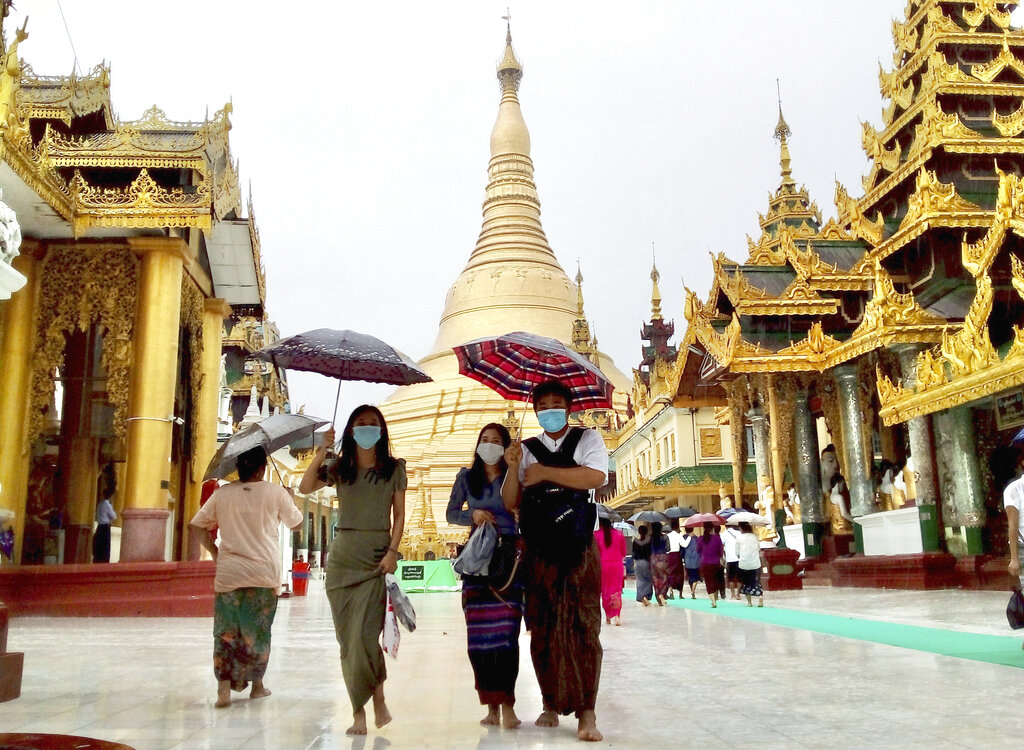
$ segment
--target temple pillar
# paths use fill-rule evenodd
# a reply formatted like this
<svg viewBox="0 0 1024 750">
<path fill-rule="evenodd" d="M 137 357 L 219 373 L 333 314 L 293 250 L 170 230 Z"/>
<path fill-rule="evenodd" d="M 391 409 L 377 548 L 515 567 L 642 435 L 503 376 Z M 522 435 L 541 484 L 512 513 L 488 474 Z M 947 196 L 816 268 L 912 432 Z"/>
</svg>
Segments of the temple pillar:
<svg viewBox="0 0 1024 750">
<path fill-rule="evenodd" d="M 24 538 L 29 462 L 29 456 L 24 434 L 36 336 L 36 313 L 39 290 L 38 260 L 30 250 L 28 240 L 22 246 L 23 253 L 13 259 L 12 266 L 28 279 L 25 286 L 4 303 L 2 318 L 3 331 L 0 337 L 0 364 L 3 370 L 3 385 L 0 389 L 0 508 L 15 512 L 12 524 L 15 536 L 15 545 L 12 555 L 14 564 L 20 563 Z"/>
<path fill-rule="evenodd" d="M 875 502 L 870 470 L 869 458 L 866 454 L 863 433 L 862 412 L 863 408 L 860 397 L 857 366 L 852 363 L 835 368 L 834 372 L 840 393 L 840 415 L 842 426 L 845 476 L 850 494 L 850 514 L 855 518 L 872 513 L 875 509 Z M 854 534 L 857 553 L 863 553 L 863 543 L 861 527 L 854 522 Z"/>
<path fill-rule="evenodd" d="M 796 455 L 796 478 L 800 504 L 802 531 L 804 536 L 805 558 L 819 557 L 822 553 L 822 539 L 828 526 L 822 502 L 821 473 L 816 424 L 809 405 L 809 395 L 806 389 L 801 388 L 796 391 L 794 399 L 794 440 Z"/>
<path fill-rule="evenodd" d="M 182 549 L 187 551 L 187 560 L 199 560 L 203 548 L 194 539 L 188 523 L 199 510 L 205 471 L 217 448 L 218 425 L 220 406 L 220 374 L 224 320 L 231 315 L 231 306 L 221 299 L 206 299 L 204 303 L 202 336 L 203 348 L 201 367 L 202 377 L 200 389 L 197 395 L 197 424 L 193 426 L 195 437 L 195 454 L 190 471 L 191 479 L 185 501 L 183 526 L 186 536 Z"/>
<path fill-rule="evenodd" d="M 975 555 L 983 552 L 982 531 L 986 518 L 984 503 L 984 490 L 978 466 L 978 456 L 972 410 L 969 406 L 958 406 L 935 414 L 936 442 L 944 521 L 946 526 L 963 527 L 967 554 Z"/>
<path fill-rule="evenodd" d="M 771 461 L 771 447 L 768 424 L 761 406 L 754 406 L 748 413 L 748 417 L 751 423 L 753 437 L 757 478 L 758 501 L 765 497 L 765 490 L 772 486 Z M 762 509 L 762 514 L 772 522 L 770 509 Z M 736 507 L 742 507 L 742 497 L 737 497 Z"/>
<path fill-rule="evenodd" d="M 945 540 L 942 504 L 940 500 L 938 477 L 935 462 L 935 444 L 931 415 L 925 415 L 907 420 L 908 438 L 914 478 L 916 504 L 920 510 L 922 530 L 922 543 L 924 552 L 939 551 L 943 549 Z M 912 392 L 916 383 L 916 358 L 924 345 L 904 344 L 892 347 L 899 358 L 902 372 L 902 386 Z"/>
<path fill-rule="evenodd" d="M 169 517 L 172 422 L 177 371 L 182 273 L 187 246 L 178 238 L 139 237 L 129 239 L 130 248 L 141 258 L 136 318 L 133 335 L 133 363 L 130 387 L 127 437 L 125 503 L 120 561 L 164 561 L 167 524 Z"/>
<path fill-rule="evenodd" d="M 785 459 L 783 455 L 781 443 L 782 439 L 782 429 L 781 416 L 778 409 L 777 384 L 774 375 L 767 375 L 767 382 L 769 397 L 769 423 L 771 428 L 769 434 L 771 453 L 771 477 L 773 489 L 774 504 L 770 512 L 774 511 L 776 506 L 782 508 L 782 498 L 784 497 Z"/>
</svg>

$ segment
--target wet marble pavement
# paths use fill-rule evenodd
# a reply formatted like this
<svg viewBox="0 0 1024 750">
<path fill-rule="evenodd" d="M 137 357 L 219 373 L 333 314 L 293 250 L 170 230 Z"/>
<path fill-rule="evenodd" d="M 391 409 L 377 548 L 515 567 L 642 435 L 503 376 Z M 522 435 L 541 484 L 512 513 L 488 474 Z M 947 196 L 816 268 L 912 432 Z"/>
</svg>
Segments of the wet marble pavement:
<svg viewBox="0 0 1024 750">
<path fill-rule="evenodd" d="M 457 594 L 413 595 L 420 626 L 415 634 L 403 633 L 398 661 L 388 660 L 387 696 L 394 723 L 361 739 L 343 735 L 352 718 L 339 669 L 338 652 L 321 583 L 314 581 L 308 597 L 280 601 L 267 684 L 274 695 L 258 702 L 239 699 L 227 710 L 214 710 L 215 684 L 210 664 L 212 619 L 20 618 L 11 621 L 9 649 L 26 652 L 23 697 L 0 705 L 0 731 L 66 733 L 124 742 L 140 750 L 256 748 L 374 750 L 414 748 L 578 748 L 572 719 L 553 730 L 531 725 L 541 706 L 524 633 L 517 709 L 525 724 L 519 730 L 484 729 L 465 650 L 465 629 Z M 707 611 L 649 607 L 626 601 L 622 627 L 607 626 L 601 636 L 606 651 L 597 719 L 606 739 L 599 747 L 634 748 L 985 748 L 1018 747 L 1024 744 L 1024 719 L 1018 694 L 1024 670 L 726 617 Z M 1004 614 L 1007 595 L 995 592 L 906 592 L 825 588 L 770 594 L 767 605 L 987 634 L 1008 635 Z"/>
</svg>

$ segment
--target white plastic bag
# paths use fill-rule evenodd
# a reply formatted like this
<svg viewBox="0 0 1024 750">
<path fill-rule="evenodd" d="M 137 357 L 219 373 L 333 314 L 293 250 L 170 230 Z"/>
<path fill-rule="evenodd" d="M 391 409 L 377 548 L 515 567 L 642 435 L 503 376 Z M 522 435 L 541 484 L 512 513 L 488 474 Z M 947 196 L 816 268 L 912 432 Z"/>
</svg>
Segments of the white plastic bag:
<svg viewBox="0 0 1024 750">
<path fill-rule="evenodd" d="M 487 576 L 491 559 L 493 555 L 497 540 L 497 532 L 493 524 L 485 523 L 473 530 L 462 552 L 454 562 L 453 567 L 455 572 L 463 576 Z"/>
<path fill-rule="evenodd" d="M 400 641 L 400 633 L 396 615 L 389 595 L 382 636 L 382 647 L 384 651 L 394 659 L 397 659 L 398 650 Z"/>
<path fill-rule="evenodd" d="M 396 577 L 392 574 L 386 574 L 385 579 L 390 609 L 392 609 L 398 620 L 411 634 L 416 628 L 416 614 L 411 602 L 400 585 Z"/>
</svg>

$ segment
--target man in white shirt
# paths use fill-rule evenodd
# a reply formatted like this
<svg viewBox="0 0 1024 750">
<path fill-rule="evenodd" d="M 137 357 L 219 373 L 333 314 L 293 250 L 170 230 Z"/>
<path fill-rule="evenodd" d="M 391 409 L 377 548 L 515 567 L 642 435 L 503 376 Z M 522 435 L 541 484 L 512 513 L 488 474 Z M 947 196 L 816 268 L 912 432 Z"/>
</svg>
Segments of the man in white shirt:
<svg viewBox="0 0 1024 750">
<path fill-rule="evenodd" d="M 726 565 L 726 576 L 729 598 L 739 600 L 739 557 L 737 549 L 737 544 L 740 534 L 732 527 L 727 526 L 721 530 L 721 537 L 723 542 Z"/>
<path fill-rule="evenodd" d="M 1024 588 L 1024 576 L 1022 572 L 1021 560 L 1024 556 L 1024 513 L 1021 508 L 1024 503 L 1024 451 L 1019 451 L 1016 455 L 1016 463 L 1015 468 L 1016 478 L 1005 487 L 1003 495 L 1008 527 L 1010 558 L 1008 569 L 1010 575 L 1018 578 Z"/>
<path fill-rule="evenodd" d="M 535 723 L 544 727 L 558 726 L 559 715 L 576 714 L 579 740 L 600 742 L 603 738 L 596 726 L 595 708 L 603 654 L 599 638 L 601 618 L 601 566 L 593 533 L 597 510 L 587 495 L 607 482 L 608 454 L 601 437 L 594 429 L 570 428 L 567 420 L 573 397 L 570 389 L 558 381 L 548 381 L 534 388 L 533 406 L 544 432 L 535 438 L 510 445 L 505 454 L 508 469 L 501 493 L 507 510 L 520 512 L 520 522 L 526 544 L 525 617 L 531 636 L 531 654 L 543 701 L 543 711 Z"/>
</svg>

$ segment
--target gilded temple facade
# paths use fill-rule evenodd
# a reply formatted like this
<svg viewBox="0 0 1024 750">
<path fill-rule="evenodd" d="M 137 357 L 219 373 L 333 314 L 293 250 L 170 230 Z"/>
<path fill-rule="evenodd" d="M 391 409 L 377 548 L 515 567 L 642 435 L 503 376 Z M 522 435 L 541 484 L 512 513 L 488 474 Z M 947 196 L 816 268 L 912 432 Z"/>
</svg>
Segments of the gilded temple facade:
<svg viewBox="0 0 1024 750">
<path fill-rule="evenodd" d="M 1024 33 L 1009 24 L 1014 3 L 909 0 L 903 19 L 893 22 L 894 66 L 879 73 L 883 104 L 881 127 L 863 124 L 862 142 L 871 164 L 858 196 L 837 183 L 835 200 L 838 217 L 823 224 L 819 211 L 792 178 L 788 146 L 790 132 L 781 113 L 776 134 L 781 150 L 782 178 L 743 263 L 715 257 L 713 286 L 706 302 L 687 292 L 686 311 L 689 329 L 715 362 L 703 378 L 726 389 L 730 423 L 750 425 L 760 494 L 772 494 L 775 511 L 781 509 L 787 467 L 796 481 L 801 503 L 801 542 L 812 557 L 851 532 L 856 549 L 869 555 L 948 550 L 961 558 L 1006 550 L 1005 523 L 998 519 L 1000 490 L 1009 478 L 1002 453 L 1024 421 L 1024 265 L 1020 262 L 1024 205 Z M 745 431 L 733 430 L 737 473 L 743 470 Z"/>
<path fill-rule="evenodd" d="M 660 276 L 655 265 L 652 269 L 651 319 L 641 328 L 642 356 L 640 365 L 634 372 L 628 419 L 613 432 L 611 460 L 615 471 L 615 487 L 602 500 L 625 518 L 640 510 L 662 510 L 674 506 L 691 507 L 700 512 L 716 512 L 724 502 L 742 503 L 744 493 L 753 491 L 754 480 L 749 471 L 741 474 L 738 493 L 733 471 L 731 426 L 723 416 L 727 396 L 720 384 L 702 382 L 699 376 L 709 357 L 688 330 L 678 348 L 670 343 L 675 324 L 664 319 L 661 309 Z"/>
<path fill-rule="evenodd" d="M 446 556 L 468 536 L 468 529 L 447 524 L 444 513 L 458 469 L 471 465 L 479 430 L 489 422 L 503 422 L 516 431 L 526 405 L 502 400 L 489 388 L 458 373 L 458 365 L 452 347 L 477 338 L 521 330 L 552 337 L 585 351 L 611 379 L 618 393 L 615 414 L 581 414 L 584 423 L 608 426 L 625 414 L 628 381 L 598 349 L 582 310 L 582 293 L 563 270 L 546 239 L 540 219 L 540 206 L 530 155 L 530 136 L 520 106 L 518 93 L 523 70 L 513 51 L 510 32 L 497 71 L 501 94 L 497 118 L 491 134 L 488 173 L 481 232 L 465 268 L 448 291 L 436 339 L 430 353 L 418 363 L 434 382 L 399 388 L 383 405 L 395 453 L 407 459 L 410 470 L 406 532 L 401 551 L 410 560 Z M 532 411 L 527 411 L 525 433 L 534 434 L 540 430 Z"/>
<path fill-rule="evenodd" d="M 13 562 L 87 562 L 96 501 L 110 492 L 121 523 L 121 561 L 178 560 L 188 557 L 187 521 L 199 506 L 201 477 L 216 447 L 224 322 L 232 313 L 229 303 L 240 294 L 239 274 L 262 277 L 251 221 L 242 218 L 238 174 L 229 148 L 230 104 L 202 122 L 175 122 L 155 106 L 133 121 L 116 118 L 110 100 L 110 70 L 101 64 L 82 76 L 37 75 L 19 53 L 28 36 L 23 27 L 4 50 L 0 72 L 0 188 L 21 225 L 23 241 L 11 264 L 25 284 L 0 306 L 0 357 L 6 378 L 0 401 L 0 507 L 14 520 Z"/>
</svg>

